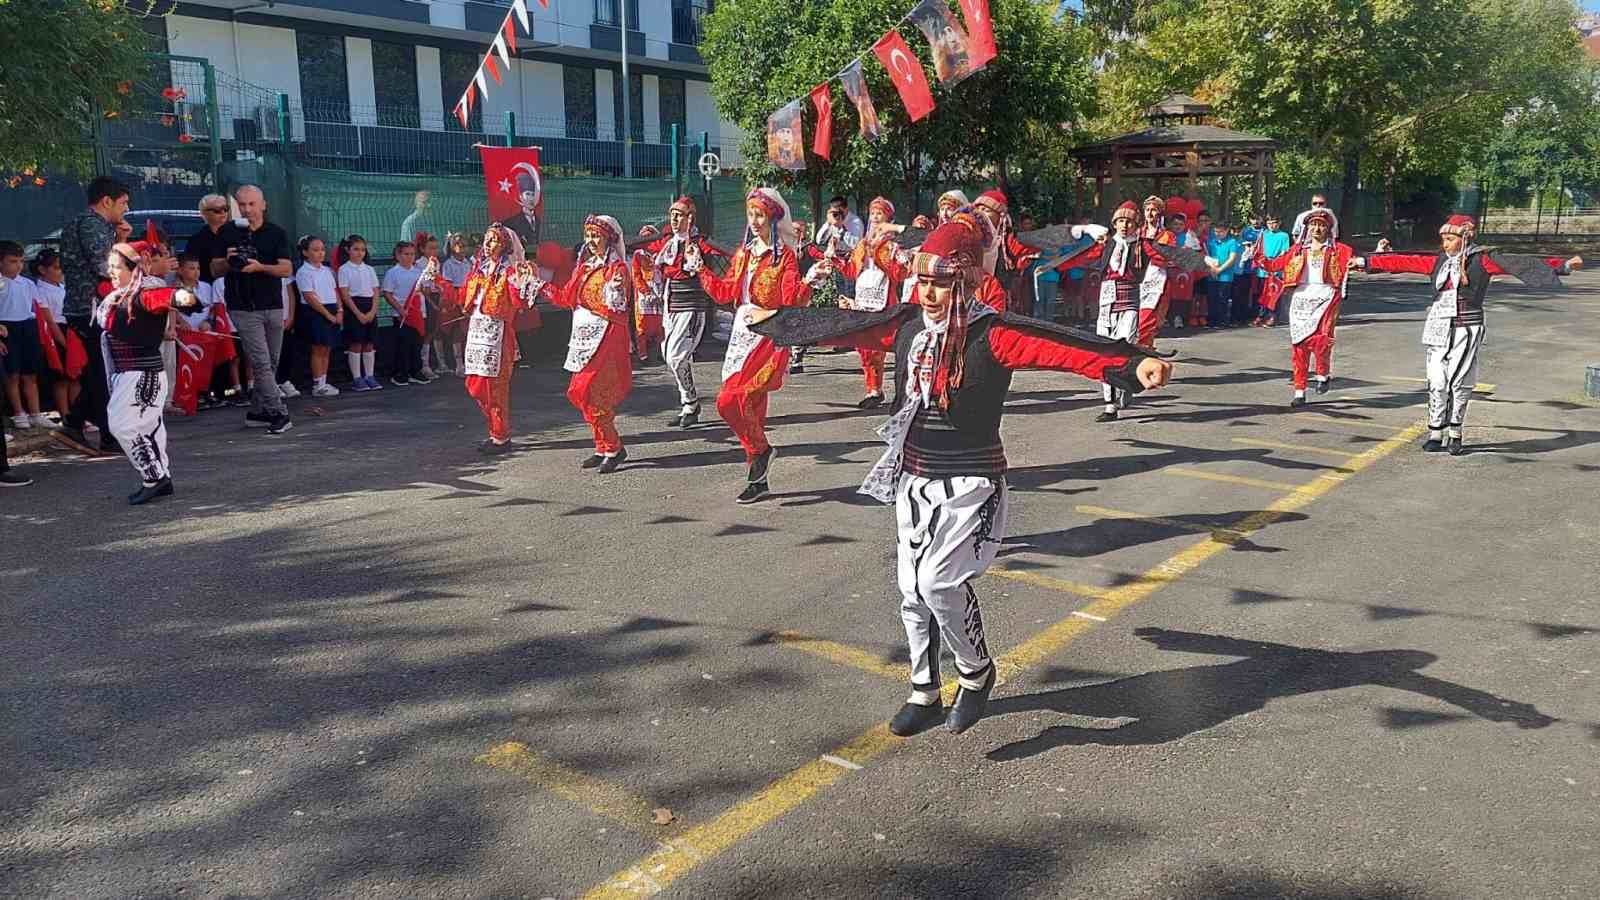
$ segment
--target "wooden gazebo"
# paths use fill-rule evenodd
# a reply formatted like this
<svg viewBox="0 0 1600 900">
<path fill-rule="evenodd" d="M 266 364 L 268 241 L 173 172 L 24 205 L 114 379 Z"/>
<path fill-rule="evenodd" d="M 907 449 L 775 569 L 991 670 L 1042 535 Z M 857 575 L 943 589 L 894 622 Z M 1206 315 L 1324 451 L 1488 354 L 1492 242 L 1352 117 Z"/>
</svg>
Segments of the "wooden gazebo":
<svg viewBox="0 0 1600 900">
<path fill-rule="evenodd" d="M 1084 209 L 1083 195 L 1092 181 L 1093 208 L 1100 211 L 1125 199 L 1141 199 L 1123 196 L 1123 180 L 1130 179 L 1153 180 L 1155 194 L 1165 196 L 1168 181 L 1182 180 L 1186 196 L 1197 196 L 1199 178 L 1221 177 L 1221 208 L 1228 209 L 1234 176 L 1250 176 L 1253 209 L 1264 210 L 1263 198 L 1270 207 L 1275 195 L 1274 174 L 1275 141 L 1267 137 L 1230 130 L 1213 124 L 1212 107 L 1188 95 L 1175 94 L 1145 111 L 1148 128 L 1107 141 L 1075 148 L 1070 155 L 1079 163 L 1078 208 Z"/>
</svg>

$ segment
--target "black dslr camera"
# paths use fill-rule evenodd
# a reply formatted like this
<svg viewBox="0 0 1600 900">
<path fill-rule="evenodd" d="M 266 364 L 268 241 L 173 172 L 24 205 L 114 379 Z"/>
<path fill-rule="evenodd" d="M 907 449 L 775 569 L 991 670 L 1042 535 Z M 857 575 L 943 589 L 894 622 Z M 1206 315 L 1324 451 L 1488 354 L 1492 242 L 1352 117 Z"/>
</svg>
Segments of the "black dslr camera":
<svg viewBox="0 0 1600 900">
<path fill-rule="evenodd" d="M 235 272 L 241 271 L 249 261 L 258 259 L 258 253 L 254 244 L 252 234 L 249 230 L 248 221 L 244 219 L 237 219 L 233 222 L 244 237 L 230 248 L 232 252 L 228 257 L 229 268 Z"/>
</svg>

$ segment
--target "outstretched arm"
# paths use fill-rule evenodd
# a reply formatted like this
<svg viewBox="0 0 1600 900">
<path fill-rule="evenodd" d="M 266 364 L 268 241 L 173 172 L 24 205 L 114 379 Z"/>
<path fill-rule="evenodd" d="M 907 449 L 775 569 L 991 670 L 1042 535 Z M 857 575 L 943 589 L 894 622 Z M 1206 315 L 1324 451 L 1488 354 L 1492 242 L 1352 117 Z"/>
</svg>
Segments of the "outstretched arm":
<svg viewBox="0 0 1600 900">
<path fill-rule="evenodd" d="M 1388 252 L 1378 252 L 1353 261 L 1356 269 L 1371 273 L 1409 274 L 1430 275 L 1438 258 L 1432 254 L 1408 254 Z"/>
<path fill-rule="evenodd" d="M 1124 341 L 1113 341 L 1091 333 L 1069 328 L 1046 330 L 1030 327 L 1017 327 L 1002 323 L 990 327 L 988 335 L 991 351 L 997 361 L 1009 369 L 1043 369 L 1072 372 L 1097 381 L 1105 381 L 1134 393 L 1163 386 L 1170 380 L 1172 367 L 1169 362 L 1150 356 L 1143 350 Z"/>
</svg>

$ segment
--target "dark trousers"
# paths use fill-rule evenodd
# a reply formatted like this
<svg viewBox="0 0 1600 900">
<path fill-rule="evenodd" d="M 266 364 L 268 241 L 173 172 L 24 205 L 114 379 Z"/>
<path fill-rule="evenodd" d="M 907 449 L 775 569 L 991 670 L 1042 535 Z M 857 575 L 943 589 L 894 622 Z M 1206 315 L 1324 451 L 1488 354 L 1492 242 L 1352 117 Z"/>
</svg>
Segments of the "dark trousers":
<svg viewBox="0 0 1600 900">
<path fill-rule="evenodd" d="M 1207 281 L 1207 289 L 1209 297 L 1208 319 L 1211 326 L 1225 326 L 1230 322 L 1231 312 L 1232 284 L 1214 278 Z"/>
<path fill-rule="evenodd" d="M 421 348 L 421 337 L 413 328 L 403 325 L 397 325 L 396 329 L 391 367 L 391 377 L 410 379 L 420 374 L 421 364 L 420 354 Z"/>
<path fill-rule="evenodd" d="M 1233 323 L 1240 324 L 1247 322 L 1254 317 L 1256 311 L 1252 298 L 1252 284 L 1254 280 L 1253 274 L 1236 274 L 1232 286 L 1232 303 Z"/>
<path fill-rule="evenodd" d="M 77 333 L 86 351 L 87 364 L 80 376 L 80 392 L 63 421 L 68 427 L 81 431 L 85 423 L 92 423 L 105 435 L 109 435 L 107 416 L 109 393 L 103 352 L 101 346 L 101 329 L 93 323 L 90 316 L 65 316 L 68 325 Z"/>
</svg>

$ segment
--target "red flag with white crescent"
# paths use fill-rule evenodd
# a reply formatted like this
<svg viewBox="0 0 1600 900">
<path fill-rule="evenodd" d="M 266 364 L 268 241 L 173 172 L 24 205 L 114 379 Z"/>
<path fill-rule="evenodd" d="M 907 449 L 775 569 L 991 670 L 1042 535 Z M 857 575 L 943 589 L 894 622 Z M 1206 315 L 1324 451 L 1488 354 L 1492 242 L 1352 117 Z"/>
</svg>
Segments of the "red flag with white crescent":
<svg viewBox="0 0 1600 900">
<path fill-rule="evenodd" d="M 817 113 L 817 121 L 813 144 L 813 153 L 825 160 L 831 160 L 831 145 L 833 125 L 832 118 L 831 93 L 828 83 L 824 82 L 811 90 L 810 97 Z"/>
<path fill-rule="evenodd" d="M 910 121 L 916 122 L 927 116 L 935 107 L 929 84 L 921 64 L 897 30 L 891 29 L 873 45 L 873 51 L 887 71 L 899 94 L 906 109 Z"/>
<path fill-rule="evenodd" d="M 970 62 L 974 70 L 982 67 L 997 56 L 997 52 L 988 0 L 959 0 L 966 21 L 968 51 L 970 56 Z"/>
<path fill-rule="evenodd" d="M 176 338 L 177 362 L 177 376 L 173 394 L 173 403 L 190 416 L 197 412 L 199 392 L 209 387 L 215 365 L 222 360 L 221 345 L 231 343 L 230 339 L 214 333 L 193 331 L 179 331 Z"/>
</svg>

